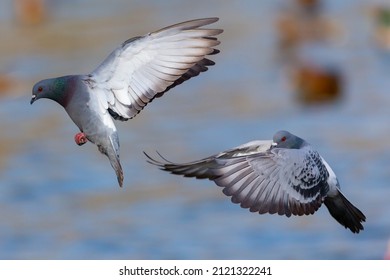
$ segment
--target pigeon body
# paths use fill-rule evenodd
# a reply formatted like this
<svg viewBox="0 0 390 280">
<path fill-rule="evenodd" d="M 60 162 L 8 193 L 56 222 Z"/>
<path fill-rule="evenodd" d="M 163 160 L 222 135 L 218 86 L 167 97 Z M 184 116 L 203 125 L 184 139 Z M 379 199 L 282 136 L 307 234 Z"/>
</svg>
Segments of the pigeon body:
<svg viewBox="0 0 390 280">
<path fill-rule="evenodd" d="M 75 137 L 76 144 L 82 145 L 88 140 L 97 145 L 99 151 L 107 156 L 116 173 L 119 185 L 123 186 L 123 173 L 119 157 L 119 138 L 113 119 L 125 121 L 134 117 L 150 102 L 157 97 L 161 97 L 165 92 L 179 84 L 208 70 L 208 67 L 215 64 L 205 56 L 216 54 L 220 51 L 213 48 L 220 43 L 214 36 L 222 33 L 222 29 L 207 29 L 201 27 L 216 22 L 219 18 L 206 18 L 179 23 L 142 36 L 135 37 L 126 41 L 116 49 L 92 73 L 85 75 L 72 75 L 43 80 L 34 85 L 32 95 L 31 104 L 41 98 L 51 99 L 62 105 L 70 117 L 78 127 L 80 131 Z"/>
<path fill-rule="evenodd" d="M 272 141 L 254 141 L 203 159 L 189 163 L 179 164 L 168 161 L 160 155 L 162 160 L 157 160 L 145 153 L 151 163 L 158 166 L 163 170 L 179 175 L 213 180 L 218 186 L 223 187 L 223 193 L 231 197 L 232 203 L 238 203 L 244 208 L 249 208 L 250 212 L 266 213 L 284 215 L 288 217 L 292 215 L 307 215 L 314 214 L 324 202 L 330 213 L 340 224 L 356 233 L 363 229 L 362 222 L 366 220 L 364 214 L 349 202 L 341 192 L 337 177 L 326 161 L 311 146 L 308 142 L 286 131 L 279 131 L 274 136 Z"/>
</svg>

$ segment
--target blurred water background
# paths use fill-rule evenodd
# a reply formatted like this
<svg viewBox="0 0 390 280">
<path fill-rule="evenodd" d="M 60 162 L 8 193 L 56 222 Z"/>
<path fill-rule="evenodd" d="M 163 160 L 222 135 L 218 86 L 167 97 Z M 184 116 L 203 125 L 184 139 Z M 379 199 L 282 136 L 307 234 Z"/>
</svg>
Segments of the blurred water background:
<svg viewBox="0 0 390 280">
<path fill-rule="evenodd" d="M 0 259 L 383 259 L 390 236 L 390 140 L 390 14 L 386 17 L 389 1 L 337 0 L 310 1 L 204 0 L 191 1 L 171 0 L 164 1 L 42 0 L 0 0 Z M 120 189 L 107 159 L 90 143 L 78 148 L 72 137 L 78 130 L 61 107 L 49 100 L 42 100 L 30 106 L 31 88 L 36 81 L 50 77 L 90 72 L 115 48 L 125 40 L 181 21 L 217 15 L 221 20 L 212 26 L 226 30 L 219 36 L 221 53 L 212 58 L 217 63 L 207 72 L 181 85 L 147 106 L 143 112 L 133 120 L 123 123 L 117 122 L 121 144 L 121 159 L 125 174 L 125 187 Z M 288 218 L 275 215 L 256 215 L 232 203 L 212 181 L 201 181 L 170 175 L 148 164 L 141 151 L 153 153 L 156 149 L 173 161 L 182 162 L 198 159 L 255 139 L 270 139 L 278 129 L 286 129 L 304 138 L 320 151 L 336 172 L 345 195 L 367 215 L 365 230 L 356 236 L 338 224 L 323 206 L 314 216 Z"/>
</svg>

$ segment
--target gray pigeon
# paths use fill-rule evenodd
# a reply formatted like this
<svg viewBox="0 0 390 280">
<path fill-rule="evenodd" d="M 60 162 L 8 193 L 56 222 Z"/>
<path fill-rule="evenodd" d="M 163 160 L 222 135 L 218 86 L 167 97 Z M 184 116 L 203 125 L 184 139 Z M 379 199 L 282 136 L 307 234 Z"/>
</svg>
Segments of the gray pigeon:
<svg viewBox="0 0 390 280">
<path fill-rule="evenodd" d="M 176 24 L 142 36 L 132 38 L 126 41 L 111 53 L 92 73 L 85 75 L 72 75 L 43 80 L 33 86 L 31 104 L 41 98 L 48 98 L 60 103 L 81 132 L 75 135 L 76 144 L 82 145 L 88 140 L 97 145 L 99 151 L 107 156 L 116 173 L 119 184 L 122 188 L 123 182 L 123 173 L 119 157 L 119 140 L 117 131 L 112 118 L 123 121 L 133 118 L 150 102 L 157 97 L 161 97 L 165 92 L 179 84 L 208 70 L 208 66 L 215 64 L 205 56 L 219 53 L 214 47 L 220 43 L 215 36 L 224 31 L 220 29 L 207 29 L 202 27 L 216 22 L 219 18 L 204 18 Z"/>
<path fill-rule="evenodd" d="M 314 214 L 324 202 L 330 213 L 340 224 L 356 233 L 364 229 L 362 223 L 366 218 L 363 213 L 349 202 L 340 191 L 340 186 L 335 174 L 326 161 L 304 140 L 286 131 L 280 131 L 274 134 L 273 141 L 254 141 L 206 158 L 201 160 L 182 164 L 173 163 L 160 156 L 162 160 L 157 160 L 145 153 L 151 163 L 158 166 L 163 170 L 187 177 L 195 177 L 199 179 L 211 179 L 219 186 L 223 187 L 223 193 L 231 197 L 232 203 L 240 203 L 241 207 L 248 208 L 252 212 L 286 215 L 288 218 L 292 215 L 305 215 Z"/>
</svg>

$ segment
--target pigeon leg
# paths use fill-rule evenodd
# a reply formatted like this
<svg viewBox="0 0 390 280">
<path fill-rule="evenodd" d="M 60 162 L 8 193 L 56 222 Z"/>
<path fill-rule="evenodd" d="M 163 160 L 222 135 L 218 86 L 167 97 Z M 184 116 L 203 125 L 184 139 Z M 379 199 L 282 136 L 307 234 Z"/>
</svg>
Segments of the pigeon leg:
<svg viewBox="0 0 390 280">
<path fill-rule="evenodd" d="M 77 133 L 74 138 L 77 145 L 81 146 L 82 145 L 86 143 L 87 141 L 88 143 L 88 141 L 84 133 L 82 132 L 78 133 Z"/>
</svg>

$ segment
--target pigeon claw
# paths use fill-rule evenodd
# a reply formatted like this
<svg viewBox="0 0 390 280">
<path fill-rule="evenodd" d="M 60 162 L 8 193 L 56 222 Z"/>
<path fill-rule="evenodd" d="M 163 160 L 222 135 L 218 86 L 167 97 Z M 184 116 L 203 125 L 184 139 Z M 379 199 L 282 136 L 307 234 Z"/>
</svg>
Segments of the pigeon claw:
<svg viewBox="0 0 390 280">
<path fill-rule="evenodd" d="M 81 146 L 82 145 L 83 145 L 88 142 L 86 135 L 82 132 L 78 133 L 77 133 L 74 138 L 77 145 Z"/>
</svg>

